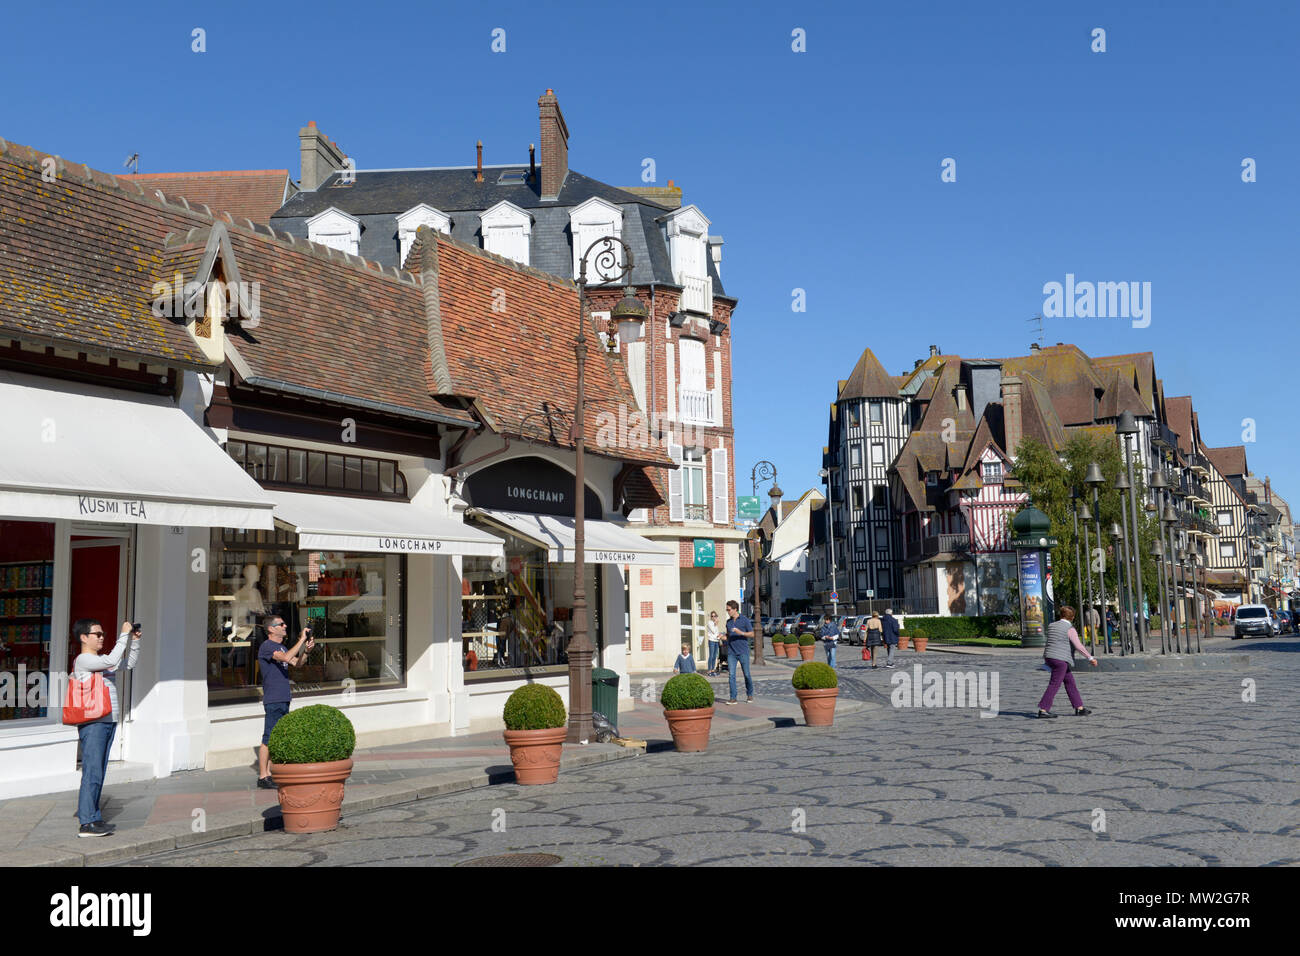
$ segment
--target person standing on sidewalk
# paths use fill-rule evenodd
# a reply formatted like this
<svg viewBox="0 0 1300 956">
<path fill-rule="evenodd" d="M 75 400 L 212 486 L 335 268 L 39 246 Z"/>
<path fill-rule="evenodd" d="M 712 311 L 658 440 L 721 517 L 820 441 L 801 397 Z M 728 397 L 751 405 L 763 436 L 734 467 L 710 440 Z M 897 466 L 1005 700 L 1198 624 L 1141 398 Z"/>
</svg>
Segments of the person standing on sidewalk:
<svg viewBox="0 0 1300 956">
<path fill-rule="evenodd" d="M 867 634 L 866 638 L 867 652 L 871 661 L 871 669 L 878 669 L 876 658 L 879 649 L 883 644 L 883 625 L 878 612 L 873 612 L 866 625 Z"/>
<path fill-rule="evenodd" d="M 737 704 L 737 663 L 743 669 L 748 703 L 753 701 L 753 683 L 750 670 L 750 648 L 749 641 L 754 635 L 753 626 L 749 619 L 739 612 L 739 603 L 734 600 L 729 600 L 726 605 L 728 616 L 726 631 L 728 641 L 727 652 L 730 697 L 727 703 L 731 705 Z"/>
<path fill-rule="evenodd" d="M 707 672 L 708 676 L 717 676 L 716 666 L 720 652 L 721 638 L 721 630 L 716 611 L 712 611 L 706 627 L 708 652 L 708 661 Z"/>
<path fill-rule="evenodd" d="M 839 632 L 837 627 L 829 614 L 823 614 L 822 623 L 819 634 L 824 643 L 828 663 L 831 668 L 836 668 L 836 650 Z"/>
<path fill-rule="evenodd" d="M 258 788 L 275 789 L 269 770 L 269 737 L 275 725 L 289 710 L 291 695 L 288 667 L 301 665 L 315 645 L 309 628 L 303 628 L 299 640 L 290 651 L 285 649 L 286 624 L 281 616 L 272 616 L 265 625 L 268 638 L 258 649 L 258 658 L 263 686 L 264 732 L 259 750 L 259 763 Z"/>
<path fill-rule="evenodd" d="M 892 616 L 892 608 L 887 608 L 885 615 L 881 620 L 882 628 L 882 636 L 887 652 L 886 668 L 892 668 L 896 666 L 894 662 L 895 653 L 899 643 L 900 627 L 897 619 Z"/>
<path fill-rule="evenodd" d="M 1091 638 L 1091 640 L 1094 645 L 1098 642 L 1099 636 L 1098 631 L 1100 624 L 1100 615 L 1095 606 L 1089 605 L 1085 612 L 1085 626 L 1086 632 Z"/>
<path fill-rule="evenodd" d="M 1096 658 L 1090 655 L 1081 642 L 1073 625 L 1075 610 L 1069 606 L 1061 606 L 1060 618 L 1047 627 L 1044 660 L 1052 672 L 1049 684 L 1040 702 L 1037 718 L 1055 718 L 1050 709 L 1055 696 L 1063 681 L 1068 696 L 1076 715 L 1085 716 L 1092 713 L 1083 703 L 1071 671 L 1072 646 L 1094 666 L 1098 665 Z"/>
<path fill-rule="evenodd" d="M 100 719 L 78 725 L 82 762 L 82 772 L 78 801 L 79 837 L 102 837 L 111 835 L 115 827 L 102 821 L 99 805 L 109 757 L 120 713 L 116 682 L 117 669 L 130 643 L 130 652 L 126 659 L 126 669 L 132 669 L 138 660 L 140 633 L 131 622 L 124 622 L 113 651 L 106 655 L 100 654 L 106 637 L 98 620 L 80 619 L 74 623 L 73 633 L 80 643 L 81 652 L 75 659 L 71 678 L 86 686 L 92 681 L 95 673 L 101 673 L 108 688 L 112 711 Z"/>
</svg>

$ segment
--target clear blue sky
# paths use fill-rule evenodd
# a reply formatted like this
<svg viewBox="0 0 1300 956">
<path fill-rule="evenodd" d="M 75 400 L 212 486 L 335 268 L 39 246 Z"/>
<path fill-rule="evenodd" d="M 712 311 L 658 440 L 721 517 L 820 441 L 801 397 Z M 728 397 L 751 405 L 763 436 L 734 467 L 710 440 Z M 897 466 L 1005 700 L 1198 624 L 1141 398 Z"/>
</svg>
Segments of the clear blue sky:
<svg viewBox="0 0 1300 956">
<path fill-rule="evenodd" d="M 1300 11 L 1290 2 L 938 2 L 852 6 L 808 3 L 504 4 L 272 3 L 10 6 L 0 29 L 0 136 L 113 172 L 139 151 L 142 171 L 298 167 L 297 129 L 312 119 L 364 168 L 470 164 L 481 137 L 487 163 L 520 162 L 537 138 L 537 96 L 554 87 L 570 126 L 570 167 L 615 185 L 640 183 L 643 158 L 654 158 L 659 185 L 673 178 L 724 238 L 723 280 L 741 303 L 733 320 L 738 491 L 747 492 L 753 462 L 771 458 L 790 497 L 816 484 L 830 401 L 863 347 L 871 347 L 892 374 L 902 373 L 933 344 L 971 357 L 1022 354 L 1035 334 L 1027 320 L 1043 309 L 1043 283 L 1065 279 L 1151 282 L 1151 324 L 1140 330 L 1123 319 L 1049 319 L 1043 339 L 1076 343 L 1090 354 L 1153 351 L 1168 395 L 1192 393 L 1209 445 L 1240 444 L 1245 417 L 1258 423 L 1247 457 L 1254 472 L 1300 506 L 1292 383 L 1297 362 L 1299 59 Z M 940 182 L 940 163 L 955 158 L 957 182 Z M 1245 157 L 1256 160 L 1258 182 L 1241 182 Z M 207 53 L 190 51 L 195 27 L 205 29 Z M 790 309 L 795 288 L 806 289 L 807 313 Z M 493 29 L 505 29 L 506 52 L 491 52 Z M 794 29 L 806 30 L 806 53 L 791 51 Z M 1106 53 L 1091 52 L 1096 27 L 1106 30 Z"/>
</svg>

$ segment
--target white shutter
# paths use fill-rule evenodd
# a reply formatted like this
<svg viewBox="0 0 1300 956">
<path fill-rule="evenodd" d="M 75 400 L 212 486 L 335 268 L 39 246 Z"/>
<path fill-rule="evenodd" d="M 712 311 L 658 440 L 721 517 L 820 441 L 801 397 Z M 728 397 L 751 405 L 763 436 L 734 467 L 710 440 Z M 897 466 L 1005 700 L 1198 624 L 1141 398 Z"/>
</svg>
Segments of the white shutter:
<svg viewBox="0 0 1300 956">
<path fill-rule="evenodd" d="M 680 388 L 700 392 L 707 391 L 705 344 L 699 340 L 682 338 L 679 342 L 681 369 Z"/>
<path fill-rule="evenodd" d="M 714 523 L 725 524 L 729 522 L 729 493 L 728 454 L 726 448 L 718 448 L 711 453 L 713 485 L 713 505 L 712 510 Z"/>
<path fill-rule="evenodd" d="M 668 483 L 669 487 L 669 521 L 684 521 L 683 476 L 681 469 L 683 454 L 683 447 L 679 444 L 669 444 L 668 449 L 671 459 L 679 467 L 669 471 Z"/>
</svg>

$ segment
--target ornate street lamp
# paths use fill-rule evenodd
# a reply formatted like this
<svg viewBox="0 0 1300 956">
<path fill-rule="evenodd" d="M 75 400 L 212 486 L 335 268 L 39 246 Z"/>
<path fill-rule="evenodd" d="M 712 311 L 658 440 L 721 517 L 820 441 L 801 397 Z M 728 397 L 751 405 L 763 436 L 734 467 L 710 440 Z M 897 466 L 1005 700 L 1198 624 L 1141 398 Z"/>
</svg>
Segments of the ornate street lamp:
<svg viewBox="0 0 1300 956">
<path fill-rule="evenodd" d="M 1121 656 L 1125 656 L 1127 652 L 1127 646 L 1130 638 L 1131 622 L 1128 617 L 1127 559 L 1121 557 L 1121 550 L 1124 534 L 1119 523 L 1112 521 L 1110 533 L 1117 558 L 1121 558 L 1117 563 L 1117 583 L 1119 610 L 1119 626 L 1121 649 Z"/>
<path fill-rule="evenodd" d="M 1101 625 L 1106 652 L 1110 653 L 1109 627 L 1106 617 L 1107 607 L 1104 581 L 1105 559 L 1105 548 L 1100 523 L 1099 490 L 1105 481 L 1099 466 L 1095 461 L 1088 466 L 1083 482 L 1093 489 L 1093 517 L 1097 544 L 1101 557 L 1098 578 Z"/>
<path fill-rule="evenodd" d="M 592 737 L 592 660 L 594 652 L 588 633 L 588 611 L 585 584 L 585 486 L 584 457 L 586 330 L 590 321 L 587 288 L 588 259 L 595 253 L 592 262 L 598 285 L 613 284 L 630 275 L 634 266 L 631 249 L 618 237 L 604 237 L 593 242 L 581 256 L 577 282 L 580 302 L 578 332 L 575 342 L 577 365 L 577 395 L 573 428 L 575 451 L 575 484 L 574 585 L 572 615 L 573 635 L 568 646 L 570 707 L 567 741 L 586 743 Z M 647 310 L 632 294 L 630 283 L 622 298 L 611 311 L 609 338 L 618 333 L 625 345 L 640 340 Z M 623 251 L 622 262 L 619 255 L 620 246 Z"/>
<path fill-rule="evenodd" d="M 1077 519 L 1083 523 L 1084 546 L 1084 552 L 1087 563 L 1084 573 L 1087 583 L 1087 590 L 1088 610 L 1092 611 L 1095 607 L 1091 565 L 1092 559 L 1088 531 L 1088 522 L 1093 517 L 1085 499 L 1079 502 Z M 1089 638 L 1089 646 L 1095 653 L 1096 639 L 1096 627 L 1088 625 Z M 1103 609 L 1103 623 L 1104 621 L 1104 607 Z M 1088 620 L 1087 614 L 1084 621 Z"/>
<path fill-rule="evenodd" d="M 1165 560 L 1165 553 L 1162 540 L 1158 537 L 1151 549 L 1152 556 L 1156 558 L 1159 572 L 1159 589 L 1161 629 L 1161 651 L 1162 655 L 1167 653 L 1168 642 L 1167 637 L 1168 630 L 1169 604 L 1165 578 L 1166 565 Z"/>
<path fill-rule="evenodd" d="M 1174 559 L 1177 553 L 1173 533 L 1173 527 L 1177 520 L 1177 516 L 1171 503 L 1166 503 L 1161 517 L 1161 521 L 1166 530 L 1168 538 L 1168 547 L 1170 578 L 1170 586 L 1176 596 L 1178 592 L 1177 577 L 1177 565 Z M 1179 636 L 1177 619 L 1178 611 L 1178 601 L 1175 595 L 1173 614 L 1173 622 L 1172 635 L 1174 639 L 1174 645 L 1176 653 L 1182 653 L 1181 641 Z"/>
<path fill-rule="evenodd" d="M 751 551 L 754 568 L 753 623 L 755 637 L 752 650 L 752 660 L 755 665 L 763 665 L 765 661 L 761 624 L 760 570 L 762 550 L 762 533 L 755 527 Z M 757 486 L 760 481 L 773 479 L 773 487 L 769 493 L 773 506 L 778 508 L 777 515 L 779 519 L 779 502 L 782 495 L 775 481 L 777 473 L 776 467 L 771 461 L 759 460 L 751 471 L 751 477 L 753 496 L 757 498 Z M 828 509 L 830 503 L 828 494 Z"/>
<path fill-rule="evenodd" d="M 1116 432 L 1123 444 L 1129 487 L 1129 506 L 1131 513 L 1133 536 L 1133 544 L 1131 553 L 1134 569 L 1137 614 L 1136 621 L 1139 648 L 1145 651 L 1146 621 L 1142 612 L 1146 604 L 1140 554 L 1137 505 L 1132 456 L 1128 437 L 1133 436 L 1136 445 L 1139 428 L 1131 411 L 1123 411 L 1116 425 Z"/>
<path fill-rule="evenodd" d="M 1157 541 L 1151 553 L 1158 558 L 1158 569 L 1160 582 L 1162 654 L 1166 652 L 1167 644 L 1172 643 L 1169 639 L 1169 630 L 1167 622 L 1170 616 L 1170 603 L 1173 595 L 1166 577 L 1170 570 L 1166 559 L 1166 554 L 1163 544 L 1162 526 L 1159 521 L 1160 517 L 1160 510 L 1168 485 L 1162 469 L 1153 469 L 1148 487 L 1153 490 L 1153 499 L 1150 509 L 1155 512 L 1157 523 Z"/>
<path fill-rule="evenodd" d="M 1126 581 L 1125 590 L 1128 602 L 1133 604 L 1133 610 L 1136 615 L 1136 620 L 1127 620 L 1129 610 L 1126 604 L 1125 611 L 1126 623 L 1130 639 L 1139 635 L 1137 621 L 1141 620 L 1141 610 L 1135 600 L 1136 589 L 1133 570 L 1130 566 L 1130 547 L 1128 517 L 1128 509 L 1126 503 L 1126 496 L 1131 499 L 1131 483 L 1123 472 L 1120 472 L 1114 484 L 1115 489 L 1120 492 L 1123 559 Z M 1134 653 L 1134 648 L 1131 644 L 1127 649 L 1128 653 Z M 1134 532 L 1134 547 L 1136 547 L 1136 526 Z"/>
<path fill-rule="evenodd" d="M 1082 570 L 1079 563 L 1080 559 L 1080 544 L 1078 531 L 1079 519 L 1079 503 L 1080 495 L 1077 485 L 1072 485 L 1070 492 L 1072 504 L 1072 517 L 1076 556 L 1076 588 L 1075 603 L 1079 606 L 1080 624 L 1085 619 L 1083 605 L 1084 597 L 1082 583 Z"/>
</svg>

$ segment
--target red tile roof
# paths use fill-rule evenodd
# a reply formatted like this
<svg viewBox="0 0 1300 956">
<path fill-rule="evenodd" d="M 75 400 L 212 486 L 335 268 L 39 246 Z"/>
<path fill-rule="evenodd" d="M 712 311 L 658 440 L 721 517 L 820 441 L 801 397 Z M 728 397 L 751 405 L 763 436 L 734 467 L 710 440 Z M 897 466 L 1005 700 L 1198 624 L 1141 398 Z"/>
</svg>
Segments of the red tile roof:
<svg viewBox="0 0 1300 956">
<path fill-rule="evenodd" d="M 1244 476 L 1248 474 L 1245 447 L 1240 445 L 1218 448 L 1205 448 L 1205 454 L 1221 475 L 1227 477 L 1240 475 Z"/>
<path fill-rule="evenodd" d="M 288 170 L 238 170 L 227 171 L 127 174 L 117 178 L 138 184 L 148 192 L 161 188 L 169 197 L 185 197 L 192 205 L 205 204 L 215 212 L 228 212 L 238 219 L 247 219 L 257 223 L 269 224 L 271 216 L 280 209 L 293 191 Z"/>
</svg>

